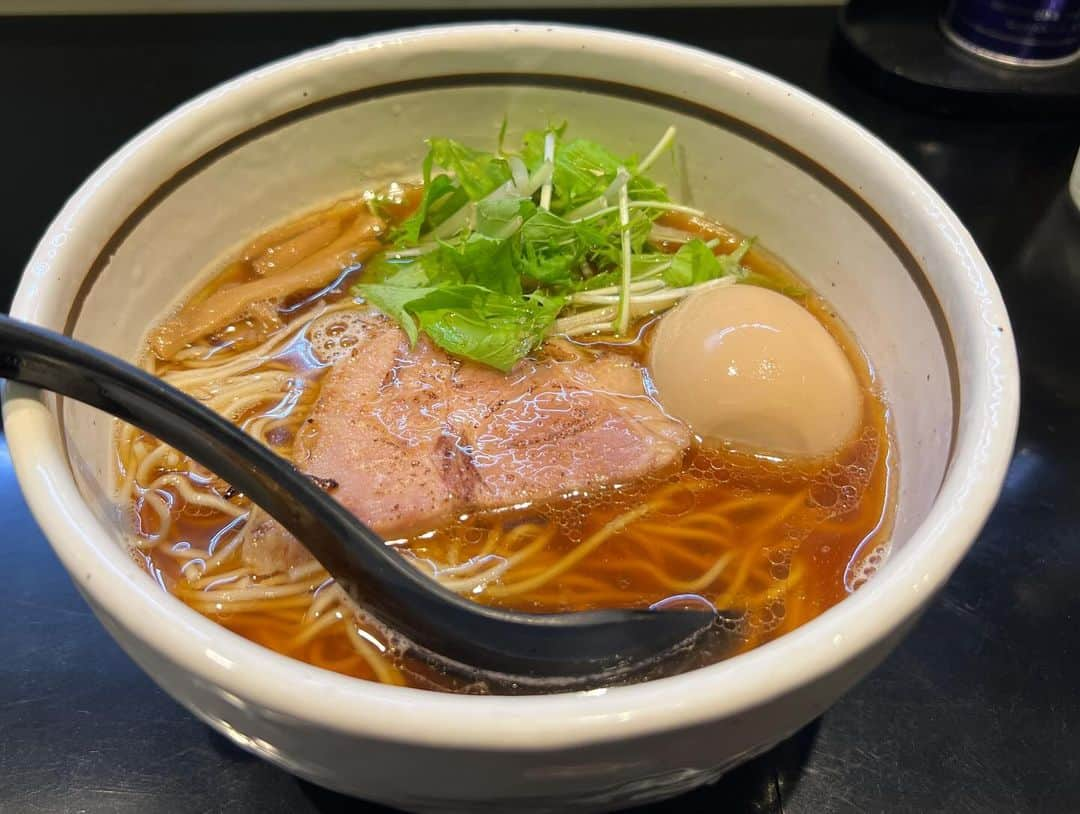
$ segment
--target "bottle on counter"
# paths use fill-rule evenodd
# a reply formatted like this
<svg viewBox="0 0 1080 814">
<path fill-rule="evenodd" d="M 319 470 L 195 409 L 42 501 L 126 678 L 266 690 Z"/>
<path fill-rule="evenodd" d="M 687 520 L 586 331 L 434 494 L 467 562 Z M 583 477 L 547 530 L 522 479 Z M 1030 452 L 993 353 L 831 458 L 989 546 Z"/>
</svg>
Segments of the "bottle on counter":
<svg viewBox="0 0 1080 814">
<path fill-rule="evenodd" d="M 998 0 L 950 0 L 941 21 L 944 34 L 957 46 L 982 58 L 1018 67 L 1052 67 L 1067 64 L 1080 57 L 1080 0 L 1024 0 L 1020 2 L 1002 2 Z"/>
</svg>

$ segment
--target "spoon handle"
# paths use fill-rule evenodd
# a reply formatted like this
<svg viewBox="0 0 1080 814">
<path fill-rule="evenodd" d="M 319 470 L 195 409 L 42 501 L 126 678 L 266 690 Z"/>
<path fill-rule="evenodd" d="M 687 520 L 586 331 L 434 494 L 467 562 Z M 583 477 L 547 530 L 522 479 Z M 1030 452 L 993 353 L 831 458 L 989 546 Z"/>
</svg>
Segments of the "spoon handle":
<svg viewBox="0 0 1080 814">
<path fill-rule="evenodd" d="M 131 364 L 63 335 L 0 315 L 0 377 L 46 389 L 99 409 L 144 430 L 215 473 L 243 493 L 300 540 L 354 601 L 383 623 L 425 649 L 470 666 L 519 675 L 568 677 L 592 675 L 615 666 L 652 658 L 704 629 L 716 616 L 704 611 L 606 611 L 560 614 L 525 614 L 478 604 L 453 593 L 412 566 L 359 519 L 322 490 L 292 464 L 190 396 Z"/>
</svg>

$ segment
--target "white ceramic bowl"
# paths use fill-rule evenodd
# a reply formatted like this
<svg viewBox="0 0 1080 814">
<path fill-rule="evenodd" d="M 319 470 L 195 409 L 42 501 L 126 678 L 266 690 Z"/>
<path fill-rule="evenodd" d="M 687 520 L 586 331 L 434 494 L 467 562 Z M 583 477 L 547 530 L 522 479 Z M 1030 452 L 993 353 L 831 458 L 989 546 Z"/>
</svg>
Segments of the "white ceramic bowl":
<svg viewBox="0 0 1080 814">
<path fill-rule="evenodd" d="M 1011 328 L 991 274 L 970 237 L 938 195 L 900 158 L 858 125 L 794 87 L 723 57 L 639 36 L 560 26 L 487 24 L 400 31 L 342 43 L 294 56 L 214 89 L 160 120 L 118 151 L 72 197 L 44 236 L 24 275 L 11 313 L 132 357 L 148 324 L 191 287 L 194 277 L 245 238 L 293 212 L 380 178 L 415 172 L 426 136 L 439 133 L 490 145 L 505 113 L 513 132 L 566 117 L 575 133 L 600 138 L 619 151 L 643 151 L 673 121 L 679 127 L 684 169 L 666 179 L 676 195 L 759 237 L 832 301 L 872 358 L 892 406 L 900 460 L 899 508 L 892 556 L 869 583 L 816 620 L 748 654 L 689 674 L 626 688 L 528 698 L 462 697 L 371 684 L 315 669 L 252 644 L 207 620 L 164 592 L 132 562 L 103 487 L 110 421 L 88 409 L 65 401 L 61 417 L 52 398 L 16 385 L 7 389 L 3 416 L 18 476 L 37 519 L 92 609 L 131 656 L 179 702 L 242 746 L 318 784 L 413 810 L 600 810 L 675 794 L 712 779 L 818 716 L 893 648 L 971 545 L 997 496 L 1013 446 L 1018 409 L 1018 376 Z"/>
</svg>

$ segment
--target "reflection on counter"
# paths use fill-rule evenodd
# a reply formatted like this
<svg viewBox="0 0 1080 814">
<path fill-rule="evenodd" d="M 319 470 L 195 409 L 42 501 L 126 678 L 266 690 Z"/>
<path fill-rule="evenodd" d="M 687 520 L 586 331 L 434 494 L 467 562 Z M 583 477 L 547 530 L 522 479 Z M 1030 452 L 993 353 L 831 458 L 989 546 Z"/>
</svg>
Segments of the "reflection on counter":
<svg viewBox="0 0 1080 814">
<path fill-rule="evenodd" d="M 1062 364 L 1062 357 L 1076 353 L 1080 343 L 1080 260 L 1080 214 L 1064 185 L 1020 250 L 1015 274 L 1002 283 L 1018 343 L 1018 349 L 1023 367 L 1029 379 L 1071 407 L 1080 406 L 1080 363 Z"/>
</svg>

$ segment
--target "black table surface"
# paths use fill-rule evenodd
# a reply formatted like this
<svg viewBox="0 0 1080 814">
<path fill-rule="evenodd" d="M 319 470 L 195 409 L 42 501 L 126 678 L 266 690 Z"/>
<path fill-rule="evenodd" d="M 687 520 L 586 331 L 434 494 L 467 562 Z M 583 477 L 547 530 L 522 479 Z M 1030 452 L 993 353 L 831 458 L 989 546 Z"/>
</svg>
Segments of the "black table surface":
<svg viewBox="0 0 1080 814">
<path fill-rule="evenodd" d="M 1080 219 L 1069 203 L 1065 184 L 1080 141 L 1080 123 L 1050 114 L 1035 120 L 986 114 L 963 119 L 901 106 L 881 97 L 832 58 L 835 8 L 545 12 L 539 17 L 642 31 L 694 44 L 759 66 L 824 98 L 883 138 L 929 179 L 970 228 L 1005 292 L 1020 345 L 1024 401 L 1017 449 L 1000 504 L 966 560 L 910 636 L 884 664 L 819 720 L 767 754 L 736 770 L 714 785 L 647 811 L 800 812 L 1080 812 L 1080 318 Z M 0 443 L 0 548 L 4 578 L 0 595 L 0 812 L 386 811 L 304 783 L 232 746 L 174 703 L 123 654 L 89 612 L 47 545 L 19 494 L 5 446 Z M 267 61 L 338 38 L 439 20 L 481 18 L 478 14 L 374 13 L 187 17 L 7 19 L 0 22 L 1 154 L 0 305 L 7 304 L 33 245 L 68 194 L 123 141 L 172 107 L 213 84 Z M 485 12 L 483 18 L 524 18 L 526 14 Z"/>
</svg>

